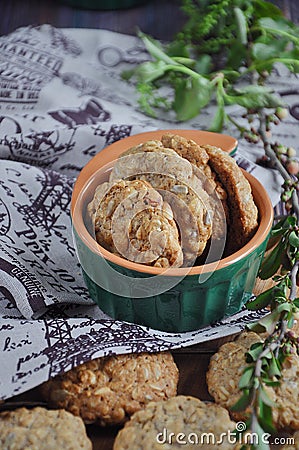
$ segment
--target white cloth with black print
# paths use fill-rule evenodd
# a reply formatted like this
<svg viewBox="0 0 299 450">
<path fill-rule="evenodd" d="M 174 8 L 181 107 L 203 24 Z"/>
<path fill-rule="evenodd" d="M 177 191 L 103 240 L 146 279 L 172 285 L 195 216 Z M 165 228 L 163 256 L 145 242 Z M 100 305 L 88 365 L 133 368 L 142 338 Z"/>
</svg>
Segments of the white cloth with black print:
<svg viewBox="0 0 299 450">
<path fill-rule="evenodd" d="M 137 38 L 103 30 L 57 29 L 49 25 L 19 29 L 9 35 L 0 37 L 0 313 L 0 398 L 7 398 L 27 390 L 55 375 L 87 360 L 110 353 L 157 351 L 186 346 L 235 333 L 243 328 L 244 324 L 256 319 L 257 315 L 244 310 L 237 315 L 206 328 L 194 332 L 179 334 L 164 333 L 137 325 L 116 321 L 106 316 L 92 301 L 85 286 L 73 244 L 69 211 L 73 183 L 80 170 L 94 155 L 113 142 L 136 133 L 157 129 L 180 128 L 206 129 L 214 113 L 213 105 L 206 109 L 202 115 L 186 123 L 175 123 L 172 113 L 154 120 L 139 112 L 135 88 L 121 78 L 122 71 L 139 62 L 147 60 L 149 56 Z M 291 117 L 275 129 L 277 140 L 296 147 L 298 138 L 299 100 L 297 79 L 279 67 L 272 76 L 273 88 L 282 94 L 290 106 Z M 278 202 L 281 181 L 275 172 L 258 166 L 254 162 L 262 149 L 240 141 L 236 158 L 238 163 L 259 178 L 267 189 L 274 205 Z M 237 107 L 233 112 L 239 120 L 243 112 Z"/>
</svg>

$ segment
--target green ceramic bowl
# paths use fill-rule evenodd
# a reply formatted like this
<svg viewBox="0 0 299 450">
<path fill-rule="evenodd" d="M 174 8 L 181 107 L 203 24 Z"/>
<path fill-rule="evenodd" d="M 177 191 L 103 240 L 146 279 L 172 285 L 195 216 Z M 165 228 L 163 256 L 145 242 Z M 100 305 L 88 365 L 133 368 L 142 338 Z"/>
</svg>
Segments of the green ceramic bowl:
<svg viewBox="0 0 299 450">
<path fill-rule="evenodd" d="M 124 151 L 132 146 L 150 139 L 159 139 L 165 131 L 170 131 L 190 138 L 200 143 L 204 142 L 220 147 L 229 152 L 234 152 L 237 142 L 229 136 L 191 130 L 165 130 L 158 132 L 144 133 L 126 138 L 113 144 L 102 151 L 86 165 L 79 175 L 73 191 L 71 209 L 74 238 L 85 281 L 91 296 L 101 309 L 113 318 L 143 325 L 168 332 L 182 332 L 195 330 L 239 311 L 252 293 L 256 277 L 267 243 L 273 219 L 273 209 L 269 198 L 263 186 L 250 174 L 243 172 L 251 185 L 254 198 L 259 211 L 260 222 L 256 234 L 242 249 L 230 256 L 204 265 L 190 268 L 172 268 L 167 270 L 139 264 L 114 255 L 100 246 L 95 240 L 86 215 L 86 206 L 93 197 L 96 186 L 107 179 L 114 160 Z"/>
</svg>

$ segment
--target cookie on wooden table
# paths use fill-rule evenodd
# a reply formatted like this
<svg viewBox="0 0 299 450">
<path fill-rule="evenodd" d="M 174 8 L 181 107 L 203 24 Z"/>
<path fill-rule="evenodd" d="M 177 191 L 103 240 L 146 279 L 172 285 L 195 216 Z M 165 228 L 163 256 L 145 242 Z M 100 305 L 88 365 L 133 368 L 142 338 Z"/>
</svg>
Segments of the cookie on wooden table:
<svg viewBox="0 0 299 450">
<path fill-rule="evenodd" d="M 81 365 L 41 385 L 41 392 L 44 399 L 54 408 L 63 408 L 82 418 L 87 423 L 97 423 L 101 425 L 122 423 L 135 412 L 145 407 L 151 401 L 165 400 L 176 395 L 178 380 L 178 370 L 172 356 L 169 352 L 153 353 L 129 354 L 98 358 Z"/>
<path fill-rule="evenodd" d="M 239 381 L 244 369 L 247 365 L 245 357 L 245 353 L 249 350 L 252 344 L 262 341 L 260 336 L 252 332 L 247 333 L 242 333 L 235 341 L 226 343 L 220 347 L 217 353 L 212 356 L 207 374 L 207 383 L 209 392 L 214 399 L 216 403 L 230 410 L 240 397 Z M 284 362 L 279 386 L 275 387 L 266 387 L 268 395 L 273 401 L 275 405 L 272 409 L 273 418 L 273 422 L 277 429 L 299 430 L 299 389 L 298 385 L 299 371 L 299 358 L 297 353 L 286 358 Z M 237 420 L 244 420 L 250 412 L 250 408 L 245 412 L 231 412 L 232 416 Z"/>
<path fill-rule="evenodd" d="M 237 401 L 242 396 L 238 386 L 240 378 L 246 365 L 245 353 L 249 350 L 252 344 L 263 341 L 258 334 L 251 332 L 248 333 L 241 333 L 235 341 L 224 343 L 219 349 L 211 358 L 208 371 L 206 376 L 209 393 L 214 399 L 216 403 L 221 405 L 229 410 Z M 234 418 L 238 420 L 244 419 L 244 413 L 233 413 Z"/>
<path fill-rule="evenodd" d="M 120 180 L 112 182 L 104 183 L 97 188 L 93 199 L 87 207 L 94 222 L 95 232 L 97 242 L 110 251 L 132 261 L 157 267 L 180 267 L 183 262 L 183 257 L 178 230 L 171 209 L 163 200 L 162 196 L 145 181 L 137 180 Z"/>
<path fill-rule="evenodd" d="M 134 414 L 124 427 L 117 435 L 114 443 L 113 450 L 157 450 L 163 448 L 163 450 L 171 450 L 177 448 L 182 448 L 190 450 L 195 448 L 214 449 L 218 448 L 229 449 L 237 449 L 240 445 L 230 443 L 227 437 L 228 431 L 233 432 L 236 424 L 231 420 L 227 411 L 218 405 L 211 403 L 205 403 L 194 397 L 181 395 L 162 402 L 151 403 L 147 405 L 145 409 Z"/>
<path fill-rule="evenodd" d="M 86 434 L 85 426 L 81 418 L 75 416 L 64 410 L 49 410 L 39 407 L 31 409 L 21 408 L 11 411 L 7 411 L 0 413 L 0 450 L 56 450 L 60 449 L 67 450 L 92 450 L 92 444 Z"/>
</svg>

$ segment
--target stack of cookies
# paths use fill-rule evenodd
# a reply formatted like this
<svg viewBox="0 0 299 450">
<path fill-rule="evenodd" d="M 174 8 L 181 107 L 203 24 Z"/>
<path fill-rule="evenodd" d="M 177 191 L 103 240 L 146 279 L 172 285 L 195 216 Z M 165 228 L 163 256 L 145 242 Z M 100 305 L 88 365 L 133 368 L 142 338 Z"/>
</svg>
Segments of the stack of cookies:
<svg viewBox="0 0 299 450">
<path fill-rule="evenodd" d="M 177 135 L 166 134 L 159 140 L 148 141 L 125 151 L 115 163 L 108 181 L 97 187 L 94 197 L 88 206 L 88 212 L 92 220 L 97 242 L 109 251 L 131 261 L 156 267 L 188 267 L 202 264 L 212 241 L 221 243 L 222 254 L 217 255 L 217 259 L 235 252 L 246 244 L 254 234 L 258 225 L 258 211 L 253 198 L 250 185 L 242 171 L 228 154 L 220 149 L 209 145 L 199 145 L 193 141 Z"/>
</svg>

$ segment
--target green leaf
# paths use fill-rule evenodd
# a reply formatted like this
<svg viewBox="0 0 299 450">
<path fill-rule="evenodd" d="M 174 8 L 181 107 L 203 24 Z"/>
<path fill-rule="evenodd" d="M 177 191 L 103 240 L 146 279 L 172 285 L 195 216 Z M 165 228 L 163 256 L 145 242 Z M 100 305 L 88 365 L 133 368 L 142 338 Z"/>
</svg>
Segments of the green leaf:
<svg viewBox="0 0 299 450">
<path fill-rule="evenodd" d="M 163 76 L 168 66 L 162 61 L 157 61 L 155 62 L 146 62 L 139 65 L 135 72 L 137 79 L 141 82 L 145 83 L 149 83 Z"/>
<path fill-rule="evenodd" d="M 254 366 L 250 366 L 246 367 L 239 381 L 239 388 L 241 389 L 248 388 L 251 386 L 251 382 L 254 375 Z"/>
<path fill-rule="evenodd" d="M 254 425 L 254 431 L 257 435 L 257 439 L 256 440 L 253 434 L 254 443 L 251 444 L 251 449 L 266 450 L 270 450 L 270 448 L 269 444 L 266 443 L 264 438 L 265 436 L 265 430 L 257 420 L 256 423 Z"/>
<path fill-rule="evenodd" d="M 290 227 L 290 226 L 294 226 L 289 223 L 289 219 L 295 219 L 291 216 L 287 216 L 289 217 L 284 218 L 279 221 L 272 227 L 271 231 L 271 235 L 272 237 L 282 235 L 287 233 Z"/>
<path fill-rule="evenodd" d="M 273 424 L 272 411 L 272 407 L 276 405 L 275 404 L 271 405 L 269 405 L 262 400 L 260 397 L 259 402 L 259 422 L 262 427 L 263 430 L 268 432 L 269 433 L 275 433 L 275 429 Z"/>
<path fill-rule="evenodd" d="M 198 73 L 204 75 L 205 75 L 209 74 L 212 66 L 212 59 L 210 55 L 204 54 L 197 59 L 194 69 Z"/>
<path fill-rule="evenodd" d="M 296 217 L 292 216 L 288 216 L 287 219 L 286 218 L 288 224 L 292 227 L 293 227 L 297 224 L 297 220 Z"/>
<path fill-rule="evenodd" d="M 231 45 L 228 49 L 227 48 L 228 52 L 227 59 L 228 57 L 227 66 L 233 69 L 235 69 L 236 72 L 243 64 L 242 64 L 244 60 L 246 60 L 247 49 L 246 48 L 241 42 L 236 39 L 236 40 L 232 41 Z M 240 74 L 238 71 L 238 76 L 240 76 Z"/>
<path fill-rule="evenodd" d="M 277 245 L 265 258 L 262 263 L 259 273 L 259 277 L 262 279 L 267 279 L 272 277 L 278 270 L 281 264 L 282 256 L 282 252 L 285 247 L 285 245 L 281 240 Z"/>
<path fill-rule="evenodd" d="M 173 109 L 175 110 L 176 114 L 178 120 L 183 121 L 188 120 L 198 115 L 201 109 L 208 104 L 211 98 L 211 91 L 210 82 L 206 79 L 201 77 L 197 79 L 194 78 L 190 79 L 191 78 L 180 80 L 177 84 L 175 90 L 175 98 L 173 104 Z"/>
<path fill-rule="evenodd" d="M 235 6 L 234 11 L 237 27 L 237 36 L 242 45 L 247 45 L 247 23 L 246 18 L 243 12 L 240 8 L 236 7 Z"/>
<path fill-rule="evenodd" d="M 231 411 L 236 412 L 245 411 L 248 406 L 250 405 L 252 398 L 252 394 L 249 390 L 245 390 L 242 395 L 236 403 L 231 407 L 230 408 Z"/>
<path fill-rule="evenodd" d="M 265 17 L 258 20 L 259 25 L 263 30 L 272 34 L 276 36 L 281 36 L 286 37 L 298 45 L 299 43 L 299 37 L 298 27 L 295 27 L 291 22 L 286 20 L 282 18 L 278 20 L 275 20 L 269 17 Z"/>
<path fill-rule="evenodd" d="M 258 295 L 255 299 L 246 303 L 246 308 L 249 310 L 254 311 L 262 309 L 269 305 L 275 295 L 275 291 L 274 287 L 272 287 Z"/>
<path fill-rule="evenodd" d="M 299 237 L 295 231 L 292 231 L 289 236 L 289 242 L 293 247 L 298 248 L 299 246 Z"/>
<path fill-rule="evenodd" d="M 275 58 L 274 57 L 271 61 L 269 60 L 263 61 L 265 62 L 260 62 L 252 66 L 251 65 L 251 70 L 254 68 L 258 71 L 260 72 L 264 70 L 268 70 L 273 68 L 274 64 L 279 63 L 284 64 L 290 71 L 295 73 L 299 72 L 299 61 L 293 58 L 283 57 Z"/>
<path fill-rule="evenodd" d="M 169 57 L 174 57 L 174 56 L 178 57 L 179 56 L 183 57 L 188 58 L 190 57 L 190 53 L 186 45 L 183 41 L 175 40 L 174 40 L 167 45 L 166 50 L 167 55 L 171 56 Z"/>
<path fill-rule="evenodd" d="M 259 396 L 263 403 L 268 406 L 273 407 L 275 406 L 275 402 L 271 399 L 266 391 L 262 385 L 261 384 L 258 393 Z"/>
<path fill-rule="evenodd" d="M 194 68 L 196 63 L 196 61 L 194 59 L 190 58 L 188 58 L 180 56 L 172 56 L 173 60 L 178 63 L 186 66 L 187 67 Z"/>
<path fill-rule="evenodd" d="M 167 64 L 177 64 L 172 58 L 167 55 L 159 41 L 155 40 L 151 37 L 139 31 L 137 34 L 142 40 L 147 50 L 155 59 L 160 60 L 166 63 Z"/>
<path fill-rule="evenodd" d="M 220 132 L 223 128 L 224 123 L 226 115 L 224 105 L 219 104 L 213 119 L 212 122 L 211 126 L 209 127 L 209 131 L 216 132 Z"/>
<path fill-rule="evenodd" d="M 292 316 L 289 318 L 288 323 L 287 325 L 289 329 L 293 327 L 294 325 L 295 319 L 293 313 Z M 295 313 L 297 312 L 297 308 L 294 308 L 292 312 Z"/>
<path fill-rule="evenodd" d="M 268 332 L 270 335 L 275 330 L 277 322 L 280 316 L 280 314 L 275 308 L 275 310 L 263 317 L 257 322 L 252 324 L 247 324 L 247 328 L 258 333 Z"/>
<path fill-rule="evenodd" d="M 281 51 L 281 50 L 275 43 L 272 45 L 268 43 L 266 44 L 258 42 L 258 43 L 253 44 L 252 49 L 252 56 L 254 59 L 264 61 L 270 58 L 275 58 L 279 56 Z"/>
<path fill-rule="evenodd" d="M 270 92 L 269 89 L 263 86 L 255 85 L 251 85 L 243 88 L 235 90 L 233 94 L 225 94 L 225 102 L 228 104 L 237 104 L 246 108 L 246 109 L 267 108 L 275 108 L 279 106 L 284 106 L 284 104 L 280 97 Z"/>
<path fill-rule="evenodd" d="M 254 12 L 257 18 L 266 17 L 270 17 L 273 19 L 281 18 L 283 14 L 281 10 L 275 5 L 267 1 L 261 0 L 253 0 L 254 10 Z"/>
<path fill-rule="evenodd" d="M 264 378 L 263 376 L 263 383 L 268 386 L 271 387 L 277 387 L 281 384 L 280 381 L 274 381 L 267 378 Z"/>
<path fill-rule="evenodd" d="M 250 349 L 246 352 L 246 361 L 248 362 L 252 362 L 256 361 L 263 350 L 263 343 L 261 342 L 259 343 L 253 344 Z"/>
<path fill-rule="evenodd" d="M 275 309 L 273 312 L 275 311 L 280 314 L 280 313 L 285 312 L 290 312 L 292 308 L 292 307 L 291 303 L 283 302 L 285 303 L 280 303 Z"/>
<path fill-rule="evenodd" d="M 288 230 L 287 230 L 283 228 L 278 228 L 280 229 L 272 229 L 271 234 L 272 237 L 281 236 L 282 236 L 287 233 Z"/>
<path fill-rule="evenodd" d="M 281 375 L 281 369 L 280 365 L 278 361 L 275 357 L 273 357 L 270 362 L 268 371 L 268 375 L 273 378 L 274 377 L 280 377 Z"/>
</svg>

